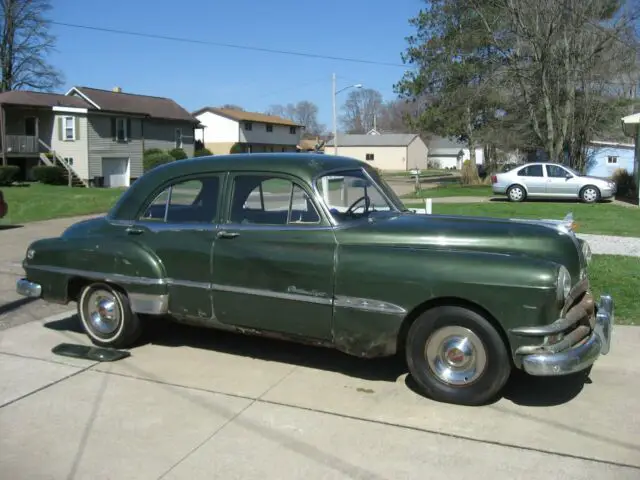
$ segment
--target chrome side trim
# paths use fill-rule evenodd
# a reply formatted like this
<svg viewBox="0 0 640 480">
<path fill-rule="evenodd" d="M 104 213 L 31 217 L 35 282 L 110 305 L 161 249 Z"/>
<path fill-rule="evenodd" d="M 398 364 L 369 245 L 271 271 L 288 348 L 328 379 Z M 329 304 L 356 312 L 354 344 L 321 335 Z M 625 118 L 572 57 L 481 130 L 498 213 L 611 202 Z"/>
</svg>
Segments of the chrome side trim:
<svg viewBox="0 0 640 480">
<path fill-rule="evenodd" d="M 211 290 L 211 283 L 205 282 L 197 282 L 185 280 L 179 280 L 171 278 L 167 278 L 165 281 L 167 285 L 177 286 L 200 289 Z"/>
<path fill-rule="evenodd" d="M 78 276 L 91 279 L 119 283 L 145 285 L 163 285 L 167 283 L 164 279 L 123 275 L 114 273 L 96 272 L 53 266 L 23 264 L 25 268 L 73 276 Z"/>
<path fill-rule="evenodd" d="M 165 294 L 163 295 L 142 294 L 136 293 L 131 293 L 128 295 L 132 310 L 137 313 L 156 315 L 166 314 L 168 311 L 168 304 L 169 296 Z"/>
<path fill-rule="evenodd" d="M 351 297 L 341 296 L 336 296 L 334 306 L 340 308 L 349 308 L 373 312 L 389 314 L 402 315 L 406 314 L 408 312 L 403 307 L 390 303 L 371 299 Z"/>
<path fill-rule="evenodd" d="M 21 295 L 26 297 L 33 298 L 40 298 L 42 293 L 42 287 L 38 284 L 27 280 L 23 278 L 24 279 L 19 279 L 16 283 L 16 292 Z"/>
<path fill-rule="evenodd" d="M 277 292 L 268 290 L 258 289 L 227 285 L 212 284 L 212 289 L 216 291 L 235 293 L 242 294 L 259 296 L 311 303 L 331 306 L 333 302 L 331 297 L 307 294 L 302 294 L 283 292 Z M 292 291 L 290 286 L 289 290 Z"/>
</svg>

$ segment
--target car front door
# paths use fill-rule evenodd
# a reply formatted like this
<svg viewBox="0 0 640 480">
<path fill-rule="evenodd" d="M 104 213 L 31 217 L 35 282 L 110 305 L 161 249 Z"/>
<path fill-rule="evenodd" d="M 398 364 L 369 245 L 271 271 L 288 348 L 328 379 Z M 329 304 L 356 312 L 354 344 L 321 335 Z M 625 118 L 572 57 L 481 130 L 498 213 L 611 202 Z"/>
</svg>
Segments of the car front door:
<svg viewBox="0 0 640 480">
<path fill-rule="evenodd" d="M 200 175 L 180 179 L 160 188 L 145 206 L 138 220 L 126 230 L 131 239 L 145 248 L 154 251 L 163 266 L 168 284 L 168 308 L 170 313 L 177 317 L 198 319 L 198 321 L 213 320 L 211 292 L 211 253 L 215 242 L 220 200 L 222 192 L 223 175 Z"/>
<path fill-rule="evenodd" d="M 568 196 L 577 196 L 579 188 L 579 179 L 567 170 L 558 165 L 545 165 L 547 176 L 547 184 L 546 191 L 549 196 L 567 197 Z"/>
<path fill-rule="evenodd" d="M 546 191 L 546 179 L 543 172 L 543 168 L 542 164 L 533 164 L 521 168 L 517 173 L 518 181 L 522 183 L 525 187 L 529 196 L 538 196 L 545 195 Z"/>
<path fill-rule="evenodd" d="M 266 173 L 236 173 L 230 175 L 225 195 L 227 208 L 213 251 L 213 301 L 215 316 L 219 322 L 236 326 L 330 341 L 333 303 L 334 273 L 334 257 L 337 245 L 332 227 L 312 199 L 311 191 L 293 177 Z"/>
</svg>

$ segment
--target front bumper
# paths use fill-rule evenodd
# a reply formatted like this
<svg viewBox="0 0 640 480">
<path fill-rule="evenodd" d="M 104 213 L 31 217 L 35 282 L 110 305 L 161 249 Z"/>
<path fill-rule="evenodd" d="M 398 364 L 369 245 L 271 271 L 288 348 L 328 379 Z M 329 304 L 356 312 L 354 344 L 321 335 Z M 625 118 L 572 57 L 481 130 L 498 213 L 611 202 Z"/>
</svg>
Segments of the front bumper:
<svg viewBox="0 0 640 480">
<path fill-rule="evenodd" d="M 40 298 L 42 294 L 42 287 L 38 284 L 23 278 L 18 280 L 16 284 L 16 289 L 17 293 L 23 296 L 31 298 Z"/>
<path fill-rule="evenodd" d="M 607 295 L 602 295 L 596 309 L 595 325 L 590 335 L 584 340 L 564 351 L 553 353 L 540 353 L 525 355 L 522 360 L 523 370 L 534 376 L 555 376 L 572 374 L 583 370 L 592 365 L 601 354 L 605 355 L 610 351 L 611 337 L 614 321 L 614 303 L 612 297 Z"/>
</svg>

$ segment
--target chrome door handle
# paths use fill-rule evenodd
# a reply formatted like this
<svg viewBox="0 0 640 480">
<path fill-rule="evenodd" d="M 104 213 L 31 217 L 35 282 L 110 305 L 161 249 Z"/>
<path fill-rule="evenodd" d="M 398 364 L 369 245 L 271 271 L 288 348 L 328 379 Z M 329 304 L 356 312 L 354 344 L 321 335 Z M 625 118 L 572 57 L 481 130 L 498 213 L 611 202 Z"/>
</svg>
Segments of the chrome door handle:
<svg viewBox="0 0 640 480">
<path fill-rule="evenodd" d="M 235 232 L 221 231 L 219 231 L 216 235 L 217 238 L 231 239 L 235 238 L 239 236 L 239 233 Z"/>
<path fill-rule="evenodd" d="M 126 233 L 130 235 L 139 235 L 145 232 L 142 229 L 132 226 L 126 228 Z"/>
</svg>

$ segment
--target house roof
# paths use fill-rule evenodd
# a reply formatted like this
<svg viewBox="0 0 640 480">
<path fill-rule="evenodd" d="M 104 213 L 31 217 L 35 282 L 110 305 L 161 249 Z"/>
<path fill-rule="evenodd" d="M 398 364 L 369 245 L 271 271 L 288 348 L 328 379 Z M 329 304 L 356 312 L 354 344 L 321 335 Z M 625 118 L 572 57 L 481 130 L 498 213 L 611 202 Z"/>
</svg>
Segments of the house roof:
<svg viewBox="0 0 640 480">
<path fill-rule="evenodd" d="M 459 151 L 467 147 L 466 144 L 460 141 L 444 137 L 432 136 L 427 143 L 428 147 L 428 155 L 431 156 L 454 155 L 458 155 Z"/>
<path fill-rule="evenodd" d="M 186 110 L 170 98 L 135 94 L 118 91 L 105 90 L 81 86 L 75 86 L 67 94 L 79 93 L 81 97 L 95 105 L 98 109 L 113 112 L 129 113 L 140 114 L 155 118 L 163 119 L 182 120 L 197 123 L 199 122 Z"/>
<path fill-rule="evenodd" d="M 94 108 L 87 102 L 79 97 L 68 96 L 63 94 L 34 92 L 32 91 L 8 91 L 0 94 L 0 104 L 9 105 L 14 105 L 40 107 L 56 107 L 54 106 L 81 108 Z"/>
<path fill-rule="evenodd" d="M 622 118 L 623 123 L 628 124 L 640 124 L 640 112 L 639 112 Z"/>
<path fill-rule="evenodd" d="M 223 116 L 236 121 L 244 121 L 279 125 L 304 127 L 305 126 L 288 119 L 277 116 L 228 108 L 204 107 L 192 113 L 193 116 L 197 116 L 203 113 L 208 112 Z"/>
<path fill-rule="evenodd" d="M 415 134 L 339 134 L 337 135 L 338 143 L 338 147 L 359 146 L 383 147 L 400 146 L 407 146 L 419 135 Z M 335 145 L 334 140 L 332 139 L 325 145 L 331 147 Z"/>
</svg>

